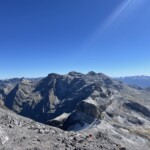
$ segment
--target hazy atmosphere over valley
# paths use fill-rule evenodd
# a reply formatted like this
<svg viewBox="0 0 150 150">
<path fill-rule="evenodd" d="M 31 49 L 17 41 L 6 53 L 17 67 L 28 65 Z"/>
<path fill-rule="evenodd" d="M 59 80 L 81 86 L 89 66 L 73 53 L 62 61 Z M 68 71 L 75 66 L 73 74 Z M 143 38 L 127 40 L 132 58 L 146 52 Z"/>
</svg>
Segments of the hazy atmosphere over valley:
<svg viewBox="0 0 150 150">
<path fill-rule="evenodd" d="M 0 52 L 1 52 L 0 65 L 0 150 L 135 150 L 150 150 L 150 70 L 148 69 L 150 65 L 150 28 L 150 0 L 42 0 L 0 0 Z"/>
</svg>

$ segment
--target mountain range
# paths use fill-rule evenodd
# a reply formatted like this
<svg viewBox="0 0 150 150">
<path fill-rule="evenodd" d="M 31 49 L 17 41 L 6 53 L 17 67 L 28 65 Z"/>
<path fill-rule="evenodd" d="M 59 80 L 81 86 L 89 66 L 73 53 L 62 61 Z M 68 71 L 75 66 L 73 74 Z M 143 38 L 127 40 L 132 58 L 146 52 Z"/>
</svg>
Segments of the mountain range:
<svg viewBox="0 0 150 150">
<path fill-rule="evenodd" d="M 94 149 L 102 149 L 107 150 L 111 149 L 120 150 L 142 150 L 140 149 L 146 150 L 150 149 L 149 141 L 150 139 L 150 94 L 149 90 L 132 86 L 129 86 L 116 79 L 113 79 L 101 73 L 96 73 L 92 71 L 90 73 L 84 74 L 77 72 L 70 72 L 66 75 L 62 75 L 54 73 L 49 74 L 47 77 L 35 79 L 28 79 L 24 78 L 18 79 L 12 79 L 8 81 L 0 81 L 0 96 L 1 106 L 0 111 L 2 112 L 0 116 L 1 118 L 0 130 L 1 132 L 0 137 L 3 149 L 8 149 L 8 147 L 15 149 L 22 146 L 26 143 L 28 148 L 34 149 L 34 144 L 31 140 L 34 133 L 40 141 L 37 145 L 36 149 L 48 149 L 48 147 L 52 149 Z M 51 142 L 46 142 L 47 135 L 45 131 L 48 130 L 48 134 L 52 135 L 53 134 L 50 130 L 57 133 L 51 140 L 56 142 L 57 147 Z M 25 142 L 15 143 L 22 137 L 17 131 L 15 136 L 12 136 L 15 134 L 12 128 L 19 131 L 22 127 L 23 140 Z M 17 120 L 21 120 L 21 125 L 15 125 L 14 121 L 11 122 L 10 115 Z M 28 126 L 24 125 L 29 123 L 31 130 L 27 130 Z M 6 136 L 2 135 L 6 132 Z M 42 136 L 37 132 L 41 132 Z M 58 141 L 54 138 L 59 138 Z M 7 140 L 9 138 L 14 140 Z M 5 124 L 9 124 L 6 127 Z M 7 136 L 8 138 L 2 138 Z M 62 140 L 64 136 L 65 140 Z"/>
<path fill-rule="evenodd" d="M 149 88 L 150 86 L 150 76 L 130 76 L 126 77 L 122 77 L 114 78 L 125 83 L 129 85 L 136 86 L 143 88 Z"/>
</svg>

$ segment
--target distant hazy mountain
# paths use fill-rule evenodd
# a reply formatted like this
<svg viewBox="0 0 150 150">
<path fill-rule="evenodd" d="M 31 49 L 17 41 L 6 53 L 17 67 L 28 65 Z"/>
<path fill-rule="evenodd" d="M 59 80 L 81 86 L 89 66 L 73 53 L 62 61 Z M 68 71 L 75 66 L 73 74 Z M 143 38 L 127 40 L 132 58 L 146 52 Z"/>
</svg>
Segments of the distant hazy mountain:
<svg viewBox="0 0 150 150">
<path fill-rule="evenodd" d="M 150 87 L 150 76 L 130 76 L 128 77 L 121 77 L 115 78 L 118 80 L 130 85 L 134 85 L 144 88 Z"/>
</svg>

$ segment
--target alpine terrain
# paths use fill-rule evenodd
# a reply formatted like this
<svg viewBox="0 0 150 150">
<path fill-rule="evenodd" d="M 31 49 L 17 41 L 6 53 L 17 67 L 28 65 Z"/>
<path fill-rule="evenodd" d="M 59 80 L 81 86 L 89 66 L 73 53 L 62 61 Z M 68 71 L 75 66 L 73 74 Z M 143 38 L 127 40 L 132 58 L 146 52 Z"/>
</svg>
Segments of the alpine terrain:
<svg viewBox="0 0 150 150">
<path fill-rule="evenodd" d="M 76 72 L 69 72 L 68 74 L 64 75 L 53 73 L 44 78 L 30 79 L 23 78 L 19 79 L 1 80 L 0 83 L 0 149 L 7 150 L 74 150 L 134 150 L 132 149 L 141 150 L 150 150 L 150 94 L 149 90 L 127 85 L 116 79 L 113 79 L 101 73 L 96 73 L 92 71 L 90 73 L 84 74 Z"/>
</svg>

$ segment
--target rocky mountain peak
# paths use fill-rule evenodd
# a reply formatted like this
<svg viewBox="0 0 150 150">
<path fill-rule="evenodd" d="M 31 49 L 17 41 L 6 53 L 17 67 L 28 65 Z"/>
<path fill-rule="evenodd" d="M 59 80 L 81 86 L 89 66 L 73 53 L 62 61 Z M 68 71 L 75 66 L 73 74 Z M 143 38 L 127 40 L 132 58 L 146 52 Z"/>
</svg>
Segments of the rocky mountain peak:
<svg viewBox="0 0 150 150">
<path fill-rule="evenodd" d="M 86 74 L 88 75 L 93 75 L 93 76 L 97 74 L 98 73 L 93 72 L 95 71 L 91 71 Z"/>
<path fill-rule="evenodd" d="M 84 74 L 74 71 L 72 71 L 68 73 L 69 76 L 76 77 L 80 77 Z"/>
<path fill-rule="evenodd" d="M 51 73 L 49 74 L 48 74 L 47 78 L 52 78 L 62 76 L 56 73 Z"/>
</svg>

